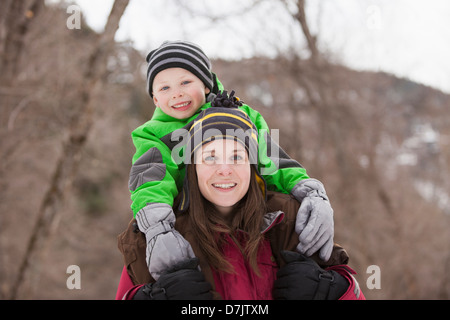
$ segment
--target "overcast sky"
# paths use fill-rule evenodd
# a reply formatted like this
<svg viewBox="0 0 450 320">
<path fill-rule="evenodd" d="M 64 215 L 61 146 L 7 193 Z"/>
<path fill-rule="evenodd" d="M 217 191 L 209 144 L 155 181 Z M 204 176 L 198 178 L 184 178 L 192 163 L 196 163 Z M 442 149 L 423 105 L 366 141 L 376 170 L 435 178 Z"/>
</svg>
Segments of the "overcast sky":
<svg viewBox="0 0 450 320">
<path fill-rule="evenodd" d="M 314 33 L 319 35 L 321 49 L 329 51 L 334 58 L 355 69 L 380 70 L 388 72 L 450 92 L 450 0 L 308 0 L 307 5 L 307 16 L 310 26 Z M 304 43 L 300 28 L 292 22 L 288 13 L 279 0 L 260 0 L 258 5 L 248 10 L 254 0 L 156 0 L 132 0 L 121 21 L 116 40 L 132 40 L 136 48 L 146 53 L 166 40 L 184 39 L 198 43 L 210 57 L 237 59 L 257 54 L 273 56 L 279 52 L 290 50 L 302 50 Z M 111 7 L 113 0 L 76 0 L 82 9 L 88 23 L 94 30 L 102 31 Z M 213 21 L 206 16 L 212 16 L 218 18 Z M 183 7 L 187 2 L 190 7 Z"/>
</svg>

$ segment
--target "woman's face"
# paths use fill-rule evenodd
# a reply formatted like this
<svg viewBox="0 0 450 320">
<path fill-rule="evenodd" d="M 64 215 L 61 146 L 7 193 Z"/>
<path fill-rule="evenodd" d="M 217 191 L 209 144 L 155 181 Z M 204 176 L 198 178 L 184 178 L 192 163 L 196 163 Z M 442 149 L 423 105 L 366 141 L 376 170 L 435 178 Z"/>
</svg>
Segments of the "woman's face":
<svg viewBox="0 0 450 320">
<path fill-rule="evenodd" d="M 248 190 L 250 182 L 250 175 L 251 171 L 247 153 L 244 146 L 236 141 L 225 139 L 220 139 L 211 142 L 202 146 L 196 154 L 195 161 L 199 188 L 202 195 L 216 207 L 220 213 L 226 216 L 230 214 L 234 206 L 244 197 Z"/>
</svg>

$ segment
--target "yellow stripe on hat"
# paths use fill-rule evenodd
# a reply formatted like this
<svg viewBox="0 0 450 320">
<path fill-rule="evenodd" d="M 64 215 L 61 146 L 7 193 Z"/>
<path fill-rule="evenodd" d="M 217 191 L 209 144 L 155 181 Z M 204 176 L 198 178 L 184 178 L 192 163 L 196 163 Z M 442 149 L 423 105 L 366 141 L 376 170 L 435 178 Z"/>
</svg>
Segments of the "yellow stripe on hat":
<svg viewBox="0 0 450 320">
<path fill-rule="evenodd" d="M 204 126 L 200 126 L 197 128 L 196 129 L 192 135 L 191 133 L 191 137 L 196 135 L 196 133 L 200 130 L 202 130 L 208 127 L 213 127 L 211 126 L 217 125 L 224 124 L 236 127 L 237 129 L 241 129 L 243 128 L 238 125 L 233 123 L 221 121 L 219 121 L 215 122 L 209 123 Z M 255 130 L 252 129 L 254 128 L 250 128 L 251 130 L 251 138 L 254 139 L 255 142 L 258 143 L 257 135 L 255 134 Z M 192 130 L 195 126 L 197 124 L 194 124 L 191 128 L 190 130 Z"/>
<path fill-rule="evenodd" d="M 189 131 L 190 131 L 196 127 L 197 125 L 202 123 L 203 121 L 212 117 L 221 116 L 226 117 L 230 117 L 238 120 L 246 124 L 250 129 L 254 129 L 252 123 L 241 117 L 232 114 L 226 113 L 214 113 L 206 116 L 198 120 L 196 120 Z M 258 141 L 257 138 L 256 134 L 252 131 L 252 138 L 256 141 Z M 237 109 L 239 111 L 246 115 L 244 111 Z"/>
<path fill-rule="evenodd" d="M 193 127 L 199 123 L 203 122 L 203 121 L 212 117 L 218 116 L 231 117 L 241 121 L 245 123 L 249 128 L 253 128 L 252 123 L 242 118 L 232 114 L 228 113 L 212 113 L 214 114 L 210 114 L 196 121 L 195 122 L 193 126 Z M 246 115 L 242 110 L 236 109 L 238 110 Z M 192 131 L 192 128 L 191 129 Z"/>
</svg>

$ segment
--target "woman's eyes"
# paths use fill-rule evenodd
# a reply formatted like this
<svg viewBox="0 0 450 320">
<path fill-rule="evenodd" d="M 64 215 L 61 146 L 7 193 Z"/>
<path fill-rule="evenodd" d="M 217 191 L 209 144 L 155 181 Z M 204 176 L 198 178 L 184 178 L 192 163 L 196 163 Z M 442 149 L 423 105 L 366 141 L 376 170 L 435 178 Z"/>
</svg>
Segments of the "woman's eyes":
<svg viewBox="0 0 450 320">
<path fill-rule="evenodd" d="M 230 159 L 229 163 L 242 163 L 240 162 L 244 161 L 244 157 L 240 155 L 236 154 L 237 155 L 230 156 L 229 161 Z M 212 163 L 217 161 L 219 159 L 215 156 L 211 156 L 211 155 L 209 156 L 205 156 L 203 160 L 207 163 Z"/>
<path fill-rule="evenodd" d="M 212 156 L 206 156 L 205 158 L 204 156 L 204 161 L 207 162 L 212 162 L 216 160 L 216 157 Z"/>
<path fill-rule="evenodd" d="M 244 159 L 241 155 L 234 155 L 232 158 L 232 160 L 236 161 L 240 161 Z"/>
</svg>

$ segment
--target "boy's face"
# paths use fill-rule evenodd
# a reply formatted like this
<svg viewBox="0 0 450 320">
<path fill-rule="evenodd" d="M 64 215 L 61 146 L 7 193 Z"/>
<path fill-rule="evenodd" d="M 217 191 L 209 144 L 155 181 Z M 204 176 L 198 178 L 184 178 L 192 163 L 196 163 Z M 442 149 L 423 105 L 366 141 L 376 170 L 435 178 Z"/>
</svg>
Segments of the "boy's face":
<svg viewBox="0 0 450 320">
<path fill-rule="evenodd" d="M 210 92 L 209 88 L 207 88 L 201 80 L 189 71 L 182 68 L 169 68 L 160 72 L 155 76 L 152 87 L 153 93 L 153 99 L 156 106 L 162 109 L 163 112 L 177 119 L 183 119 L 188 118 L 195 114 L 198 109 L 206 102 L 206 94 Z"/>
</svg>

